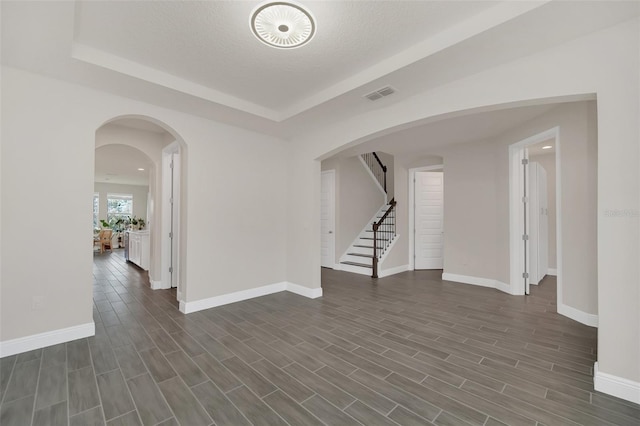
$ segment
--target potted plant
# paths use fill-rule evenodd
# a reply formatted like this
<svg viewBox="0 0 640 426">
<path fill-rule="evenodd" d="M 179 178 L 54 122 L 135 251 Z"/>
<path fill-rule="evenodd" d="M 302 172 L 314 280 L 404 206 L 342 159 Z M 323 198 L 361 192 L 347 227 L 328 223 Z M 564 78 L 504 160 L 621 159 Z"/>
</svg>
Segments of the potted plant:
<svg viewBox="0 0 640 426">
<path fill-rule="evenodd" d="M 118 217 L 120 218 L 115 219 L 113 225 L 114 232 L 116 233 L 117 237 L 117 247 L 120 248 L 124 247 L 124 244 L 122 236 L 122 231 L 124 230 L 126 221 L 123 217 Z"/>
</svg>

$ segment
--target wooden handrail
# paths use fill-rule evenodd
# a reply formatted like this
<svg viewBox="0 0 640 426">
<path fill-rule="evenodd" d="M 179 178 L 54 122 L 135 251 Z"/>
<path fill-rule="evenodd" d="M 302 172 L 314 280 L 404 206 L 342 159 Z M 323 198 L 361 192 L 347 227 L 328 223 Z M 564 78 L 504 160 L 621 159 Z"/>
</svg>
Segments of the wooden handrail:
<svg viewBox="0 0 640 426">
<path fill-rule="evenodd" d="M 387 192 L 387 166 L 384 165 L 376 153 L 377 152 L 372 152 L 373 155 L 376 160 L 381 167 L 384 173 L 384 182 L 383 187 L 386 194 Z"/>
<path fill-rule="evenodd" d="M 382 162 L 376 153 L 377 152 L 372 152 L 372 153 L 374 157 L 385 173 L 387 172 L 387 168 Z"/>
<path fill-rule="evenodd" d="M 384 165 L 379 157 L 374 151 L 370 153 L 366 153 L 361 156 L 364 161 L 374 177 L 383 188 L 384 192 L 387 193 L 387 166 Z M 379 169 L 376 167 L 379 166 Z"/>
<path fill-rule="evenodd" d="M 373 225 L 376 226 L 374 225 L 380 226 L 382 223 L 397 204 L 394 198 L 392 198 L 392 199 L 389 203 L 390 206 L 385 213 L 378 222 Z"/>
<path fill-rule="evenodd" d="M 373 248 L 372 271 L 372 278 L 378 278 L 378 247 L 377 243 L 378 239 L 378 232 L 381 226 L 386 234 L 393 233 L 392 237 L 395 236 L 395 215 L 391 218 L 394 220 L 390 223 L 385 223 L 386 219 L 391 217 L 392 212 L 395 213 L 394 211 L 396 204 L 395 198 L 389 202 L 389 207 L 381 218 L 376 222 L 372 224 L 373 232 Z M 390 240 L 386 242 L 388 246 Z M 385 251 L 388 247 L 384 247 Z"/>
</svg>

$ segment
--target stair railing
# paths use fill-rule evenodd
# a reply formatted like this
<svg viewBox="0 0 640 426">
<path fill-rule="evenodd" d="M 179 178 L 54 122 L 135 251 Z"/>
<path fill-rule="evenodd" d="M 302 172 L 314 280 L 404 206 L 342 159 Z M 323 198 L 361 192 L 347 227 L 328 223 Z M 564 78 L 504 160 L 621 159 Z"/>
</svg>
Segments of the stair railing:
<svg viewBox="0 0 640 426">
<path fill-rule="evenodd" d="M 396 229 L 395 210 L 396 202 L 393 198 L 389 203 L 389 207 L 381 218 L 372 225 L 373 231 L 373 248 L 372 271 L 372 278 L 378 278 L 378 260 L 387 249 L 391 241 L 396 234 Z M 382 243 L 383 247 L 378 248 L 378 235 L 381 234 L 385 236 Z"/>
<path fill-rule="evenodd" d="M 387 192 L 387 180 L 386 176 L 387 170 L 387 166 L 384 165 L 378 156 L 375 152 L 367 153 L 361 155 L 363 159 L 375 178 L 383 189 L 386 194 Z"/>
</svg>

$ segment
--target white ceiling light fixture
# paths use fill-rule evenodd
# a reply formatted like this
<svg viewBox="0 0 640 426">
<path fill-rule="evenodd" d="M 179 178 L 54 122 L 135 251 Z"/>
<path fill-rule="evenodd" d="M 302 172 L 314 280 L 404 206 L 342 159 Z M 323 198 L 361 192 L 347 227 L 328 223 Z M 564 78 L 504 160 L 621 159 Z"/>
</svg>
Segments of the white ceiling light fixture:
<svg viewBox="0 0 640 426">
<path fill-rule="evenodd" d="M 259 40 L 272 47 L 286 49 L 299 47 L 309 42 L 315 34 L 316 30 L 316 23 L 311 13 L 300 5 L 289 2 L 270 2 L 262 4 L 255 8 L 251 15 L 250 24 L 253 33 Z"/>
<path fill-rule="evenodd" d="M 550 149 L 553 147 L 551 145 L 547 145 L 542 147 L 543 150 Z"/>
</svg>

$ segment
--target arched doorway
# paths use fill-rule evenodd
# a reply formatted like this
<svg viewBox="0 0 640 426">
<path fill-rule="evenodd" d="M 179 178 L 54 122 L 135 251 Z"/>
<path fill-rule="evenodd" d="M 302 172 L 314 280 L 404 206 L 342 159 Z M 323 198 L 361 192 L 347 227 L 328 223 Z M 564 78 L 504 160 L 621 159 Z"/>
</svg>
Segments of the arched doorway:
<svg viewBox="0 0 640 426">
<path fill-rule="evenodd" d="M 127 180 L 127 177 L 118 176 L 118 172 L 133 174 L 128 176 L 129 181 L 138 173 L 148 173 L 148 194 L 144 214 L 146 218 L 146 228 L 149 233 L 149 262 L 148 266 L 149 284 L 152 289 L 162 289 L 175 288 L 175 299 L 182 303 L 186 297 L 186 284 L 184 278 L 184 271 L 178 265 L 185 265 L 185 250 L 180 236 L 184 235 L 185 217 L 180 218 L 181 194 L 185 193 L 183 176 L 186 170 L 186 146 L 181 137 L 167 125 L 150 117 L 129 115 L 117 117 L 107 121 L 97 129 L 95 134 L 96 156 L 96 173 L 105 171 L 97 169 L 101 150 L 121 152 L 121 160 L 111 157 L 111 161 L 119 163 L 113 166 L 115 176 L 110 176 L 112 181 Z M 176 160 L 175 168 L 166 167 L 167 152 L 171 152 Z M 146 167 L 134 164 L 136 158 L 149 160 Z M 135 216 L 141 217 L 139 207 Z M 167 220 L 165 216 L 174 217 L 175 220 Z M 167 178 L 167 173 L 171 173 L 175 171 L 174 175 Z M 170 185 L 172 190 L 167 190 Z"/>
</svg>

